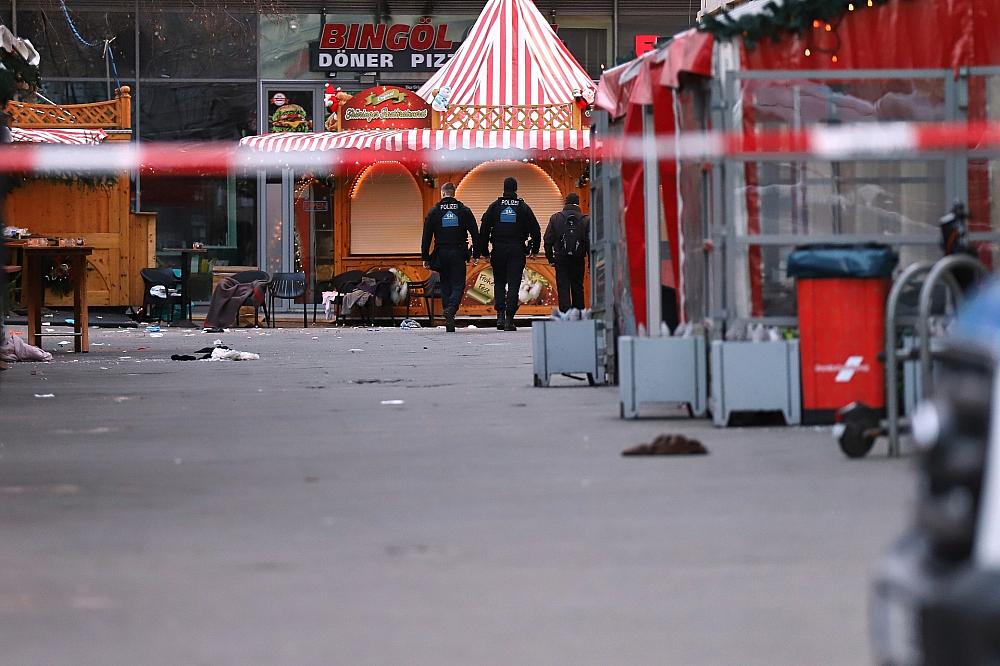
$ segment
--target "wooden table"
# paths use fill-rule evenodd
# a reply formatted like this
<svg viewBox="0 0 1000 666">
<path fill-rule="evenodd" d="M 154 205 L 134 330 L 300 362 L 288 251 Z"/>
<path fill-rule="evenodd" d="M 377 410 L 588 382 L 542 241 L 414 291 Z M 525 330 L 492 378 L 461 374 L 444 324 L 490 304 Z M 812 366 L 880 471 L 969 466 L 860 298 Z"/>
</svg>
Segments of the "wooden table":
<svg viewBox="0 0 1000 666">
<path fill-rule="evenodd" d="M 41 312 L 44 301 L 45 282 L 43 272 L 46 257 L 62 257 L 70 267 L 70 278 L 73 286 L 74 296 L 74 347 L 76 352 L 89 353 L 87 286 L 87 257 L 91 255 L 95 248 L 88 246 L 38 246 L 24 245 L 19 248 L 23 254 L 24 262 L 24 270 L 22 278 L 22 289 L 27 303 L 28 317 L 28 342 L 38 347 L 42 346 L 41 338 L 47 336 L 65 337 L 65 334 L 42 334 Z"/>
<path fill-rule="evenodd" d="M 208 251 L 204 248 L 164 248 L 163 252 L 175 252 L 181 254 L 181 273 L 183 318 L 174 325 L 180 325 L 185 324 L 189 326 L 193 326 L 191 319 L 191 308 L 190 287 L 189 283 L 190 275 L 191 256 L 204 254 Z"/>
</svg>

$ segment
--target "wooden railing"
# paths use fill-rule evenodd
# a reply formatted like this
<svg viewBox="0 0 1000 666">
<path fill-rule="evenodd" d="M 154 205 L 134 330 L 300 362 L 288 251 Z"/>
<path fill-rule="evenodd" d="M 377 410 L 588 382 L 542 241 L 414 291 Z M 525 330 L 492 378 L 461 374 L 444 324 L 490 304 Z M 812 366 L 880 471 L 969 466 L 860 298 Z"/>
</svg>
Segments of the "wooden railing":
<svg viewBox="0 0 1000 666">
<path fill-rule="evenodd" d="M 132 125 L 130 87 L 124 86 L 116 91 L 115 99 L 95 103 L 55 105 L 49 104 L 35 104 L 13 101 L 8 104 L 6 111 L 12 118 L 11 124 L 16 127 L 44 129 L 67 128 L 116 130 L 130 130 Z"/>
<path fill-rule="evenodd" d="M 528 130 L 535 129 L 558 130 L 582 129 L 582 119 L 580 110 L 572 103 L 567 104 L 503 107 L 464 105 L 455 105 L 442 112 L 432 111 L 432 129 L 463 130 Z"/>
</svg>

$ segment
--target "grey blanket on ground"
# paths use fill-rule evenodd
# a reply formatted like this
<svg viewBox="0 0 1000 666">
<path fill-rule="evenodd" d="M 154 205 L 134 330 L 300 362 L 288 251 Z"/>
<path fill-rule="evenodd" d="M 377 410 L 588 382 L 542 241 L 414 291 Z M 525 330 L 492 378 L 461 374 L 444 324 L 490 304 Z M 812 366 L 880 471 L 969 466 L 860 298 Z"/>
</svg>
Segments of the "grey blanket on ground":
<svg viewBox="0 0 1000 666">
<path fill-rule="evenodd" d="M 226 277 L 218 285 L 213 292 L 204 324 L 205 328 L 229 328 L 236 322 L 240 309 L 249 297 L 253 296 L 252 301 L 263 304 L 267 281 L 261 280 L 245 283 L 238 282 L 232 277 Z"/>
<path fill-rule="evenodd" d="M 9 333 L 6 338 L 0 344 L 0 361 L 8 362 L 25 361 L 51 361 L 53 358 L 52 354 L 38 347 L 31 345 L 24 341 L 19 337 Z"/>
</svg>

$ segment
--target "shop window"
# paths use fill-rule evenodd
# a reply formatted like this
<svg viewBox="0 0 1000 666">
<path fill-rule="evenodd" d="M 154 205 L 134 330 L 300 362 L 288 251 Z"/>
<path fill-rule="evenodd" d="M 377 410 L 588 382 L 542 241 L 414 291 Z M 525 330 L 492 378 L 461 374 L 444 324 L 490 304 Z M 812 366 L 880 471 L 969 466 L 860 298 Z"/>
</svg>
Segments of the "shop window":
<svg viewBox="0 0 1000 666">
<path fill-rule="evenodd" d="M 561 27 L 558 33 L 559 37 L 586 72 L 595 80 L 599 79 L 608 62 L 608 43 L 607 30 L 594 28 L 569 28 Z"/>
<path fill-rule="evenodd" d="M 563 196 L 558 187 L 548 174 L 535 164 L 511 161 L 495 161 L 481 164 L 468 173 L 457 187 L 456 197 L 470 207 L 478 220 L 489 206 L 502 194 L 504 179 L 510 175 L 518 180 L 518 194 L 532 209 L 538 219 L 543 233 L 551 215 L 563 209 Z"/>
<path fill-rule="evenodd" d="M 135 76 L 135 18 L 133 12 L 109 11 L 71 11 L 70 16 L 80 35 L 89 42 L 100 45 L 93 47 L 85 46 L 75 37 L 61 9 L 56 5 L 49 9 L 39 10 L 18 10 L 17 30 L 20 37 L 29 39 L 43 56 L 40 65 L 40 73 L 43 78 L 106 78 L 108 67 L 105 63 L 103 45 L 104 39 L 113 39 L 111 46 L 119 78 L 130 78 Z"/>
<path fill-rule="evenodd" d="M 207 140 L 237 140 L 244 136 L 255 134 L 257 129 L 257 99 L 255 87 L 251 85 L 222 83 L 181 84 L 142 82 L 139 100 L 141 139 L 146 140 L 177 140 L 184 141 Z"/>
<path fill-rule="evenodd" d="M 405 254 L 419 254 L 424 216 L 424 205 L 421 191 L 412 174 L 399 162 L 380 162 L 365 169 L 355 182 L 351 195 L 351 254 L 358 255 Z"/>
<path fill-rule="evenodd" d="M 140 5 L 141 22 L 139 35 L 141 78 L 182 78 L 257 79 L 257 14 L 243 13 L 233 9 L 222 11 L 216 8 L 163 9 L 158 2 L 147 1 Z"/>
</svg>

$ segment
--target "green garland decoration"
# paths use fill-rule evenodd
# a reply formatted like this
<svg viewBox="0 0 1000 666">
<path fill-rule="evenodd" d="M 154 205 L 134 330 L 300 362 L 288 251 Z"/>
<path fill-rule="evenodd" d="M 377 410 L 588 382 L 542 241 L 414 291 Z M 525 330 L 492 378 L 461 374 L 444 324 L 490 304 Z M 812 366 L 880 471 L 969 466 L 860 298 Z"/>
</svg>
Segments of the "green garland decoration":
<svg viewBox="0 0 1000 666">
<path fill-rule="evenodd" d="M 799 35 L 813 29 L 815 21 L 836 25 L 852 7 L 858 11 L 874 5 L 885 5 L 893 0 L 787 0 L 781 4 L 772 0 L 762 7 L 761 11 L 747 14 L 737 18 L 724 8 L 717 14 L 704 15 L 697 27 L 699 31 L 707 32 L 722 40 L 741 37 L 746 47 L 751 50 L 758 44 L 768 39 L 775 43 L 780 42 L 783 36 L 788 33 Z"/>
<path fill-rule="evenodd" d="M 79 185 L 89 190 L 93 190 L 113 186 L 118 182 L 118 175 L 107 174 L 83 175 L 71 172 L 51 172 L 40 175 L 13 175 L 9 181 L 9 192 L 34 182 L 43 182 L 67 185 Z"/>
</svg>

